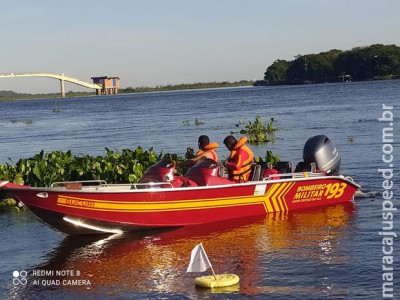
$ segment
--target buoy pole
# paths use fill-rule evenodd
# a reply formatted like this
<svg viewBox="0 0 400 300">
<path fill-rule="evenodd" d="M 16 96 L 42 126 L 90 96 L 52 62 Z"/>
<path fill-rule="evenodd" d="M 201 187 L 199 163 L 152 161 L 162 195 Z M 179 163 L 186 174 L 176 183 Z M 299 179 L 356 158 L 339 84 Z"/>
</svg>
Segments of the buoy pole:
<svg viewBox="0 0 400 300">
<path fill-rule="evenodd" d="M 211 265 L 211 270 L 215 279 L 216 281 L 217 279 L 217 278 L 212 266 Z"/>
<path fill-rule="evenodd" d="M 214 270 L 210 261 L 204 248 L 201 242 L 200 244 L 202 249 L 209 264 L 212 272 L 215 279 L 216 281 L 217 279 L 217 278 Z"/>
</svg>

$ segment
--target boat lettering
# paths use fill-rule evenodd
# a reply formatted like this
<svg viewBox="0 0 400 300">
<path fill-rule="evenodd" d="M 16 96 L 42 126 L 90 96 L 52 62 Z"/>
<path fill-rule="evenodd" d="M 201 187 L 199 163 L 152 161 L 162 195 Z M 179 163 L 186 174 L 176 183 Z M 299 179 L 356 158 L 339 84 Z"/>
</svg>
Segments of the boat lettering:
<svg viewBox="0 0 400 300">
<path fill-rule="evenodd" d="M 95 202 L 86 200 L 78 199 L 65 199 L 65 205 L 71 206 L 82 207 L 93 207 L 95 206 Z"/>
<path fill-rule="evenodd" d="M 336 183 L 332 184 L 327 184 L 327 188 L 325 194 L 326 197 L 327 195 L 327 199 L 336 198 L 338 198 L 342 196 L 347 185 L 346 183 Z"/>
<path fill-rule="evenodd" d="M 336 199 L 342 196 L 344 192 L 347 185 L 346 183 L 339 183 L 335 182 L 337 183 L 321 184 L 313 185 L 299 186 L 297 189 L 293 199 L 293 203 L 304 202 L 318 201 L 324 199 L 330 199 L 334 198 Z"/>
<path fill-rule="evenodd" d="M 313 185 L 299 186 L 297 190 L 297 192 L 310 191 L 321 190 L 325 189 L 326 185 L 327 184 L 316 184 L 318 185 Z"/>
</svg>

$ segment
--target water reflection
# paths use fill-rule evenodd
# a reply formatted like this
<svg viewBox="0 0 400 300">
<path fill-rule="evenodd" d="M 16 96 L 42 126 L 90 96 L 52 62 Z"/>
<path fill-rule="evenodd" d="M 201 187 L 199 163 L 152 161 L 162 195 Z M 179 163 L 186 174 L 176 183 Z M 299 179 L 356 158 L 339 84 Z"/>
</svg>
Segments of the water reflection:
<svg viewBox="0 0 400 300">
<path fill-rule="evenodd" d="M 189 262 L 190 252 L 197 243 L 202 242 L 217 273 L 237 273 L 241 279 L 240 284 L 231 288 L 211 291 L 221 293 L 234 291 L 247 294 L 277 293 L 289 295 L 301 289 L 306 293 L 323 293 L 325 289 L 331 289 L 329 278 L 325 278 L 319 289 L 303 281 L 300 287 L 292 282 L 286 282 L 282 279 L 300 274 L 304 266 L 288 264 L 291 260 L 301 258 L 314 260 L 318 264 L 335 265 L 344 263 L 348 258 L 342 248 L 341 241 L 346 232 L 354 207 L 350 204 L 332 206 L 312 211 L 287 214 L 276 214 L 256 219 L 243 219 L 226 222 L 168 230 L 119 235 L 117 234 L 101 238 L 94 236 L 65 238 L 51 254 L 47 262 L 34 269 L 51 271 L 68 270 L 79 271 L 79 276 L 51 276 L 39 277 L 31 276 L 30 282 L 36 279 L 53 279 L 64 280 L 78 279 L 90 281 L 91 286 L 53 286 L 52 289 L 84 291 L 88 289 L 100 292 L 104 295 L 120 295 L 124 293 L 148 293 L 152 292 L 179 293 L 209 293 L 209 291 L 194 289 L 194 280 L 199 274 L 185 274 Z M 37 293 L 50 287 L 34 286 L 30 283 L 29 290 L 35 289 Z M 282 275 L 281 260 L 285 260 L 285 267 L 291 275 Z"/>
</svg>

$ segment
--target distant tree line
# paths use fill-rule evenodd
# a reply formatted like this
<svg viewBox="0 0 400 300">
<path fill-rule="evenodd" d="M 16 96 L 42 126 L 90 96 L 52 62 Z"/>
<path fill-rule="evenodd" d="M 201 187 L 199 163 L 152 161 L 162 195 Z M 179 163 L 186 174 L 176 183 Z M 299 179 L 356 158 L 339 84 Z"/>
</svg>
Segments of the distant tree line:
<svg viewBox="0 0 400 300">
<path fill-rule="evenodd" d="M 222 82 L 204 82 L 192 83 L 172 85 L 158 85 L 155 87 L 149 87 L 145 86 L 133 88 L 134 87 L 123 88 L 125 89 L 119 89 L 119 93 L 128 93 L 141 92 L 164 91 L 181 90 L 192 89 L 213 88 L 230 87 L 251 86 L 255 83 L 253 81 L 245 80 L 239 80 L 241 81 L 230 82 L 226 81 Z"/>
<path fill-rule="evenodd" d="M 393 45 L 388 45 L 377 44 L 366 47 L 357 47 L 347 51 L 343 51 L 335 49 L 317 54 L 300 55 L 296 56 L 294 60 L 290 61 L 278 59 L 273 64 L 269 66 L 264 74 L 264 80 L 255 82 L 255 85 L 266 85 L 313 83 L 331 82 L 344 81 L 350 79 L 354 80 L 387 79 L 400 78 L 400 47 Z"/>
<path fill-rule="evenodd" d="M 190 89 L 217 88 L 227 87 L 231 87 L 252 86 L 255 82 L 251 80 L 239 80 L 241 81 L 229 82 L 230 81 L 218 82 L 192 83 L 172 85 L 164 85 L 166 86 L 159 85 L 155 87 L 149 87 L 145 86 L 132 88 L 134 87 L 121 88 L 117 91 L 120 93 L 133 93 L 142 92 L 165 91 L 181 90 Z M 28 99 L 37 98 L 56 98 L 60 97 L 60 93 L 36 94 L 28 94 L 18 93 L 11 91 L 0 91 L 0 100 Z M 93 92 L 73 92 L 71 91 L 66 93 L 66 97 L 90 96 L 94 96 L 96 94 Z"/>
</svg>

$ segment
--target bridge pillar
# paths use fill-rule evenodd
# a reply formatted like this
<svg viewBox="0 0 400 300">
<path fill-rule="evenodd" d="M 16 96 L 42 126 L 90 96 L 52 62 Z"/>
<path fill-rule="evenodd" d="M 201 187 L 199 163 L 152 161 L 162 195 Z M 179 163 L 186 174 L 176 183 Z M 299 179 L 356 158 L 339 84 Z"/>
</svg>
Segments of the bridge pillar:
<svg viewBox="0 0 400 300">
<path fill-rule="evenodd" d="M 60 79 L 61 93 L 61 97 L 64 98 L 65 98 L 65 89 L 64 80 L 62 79 Z"/>
</svg>

